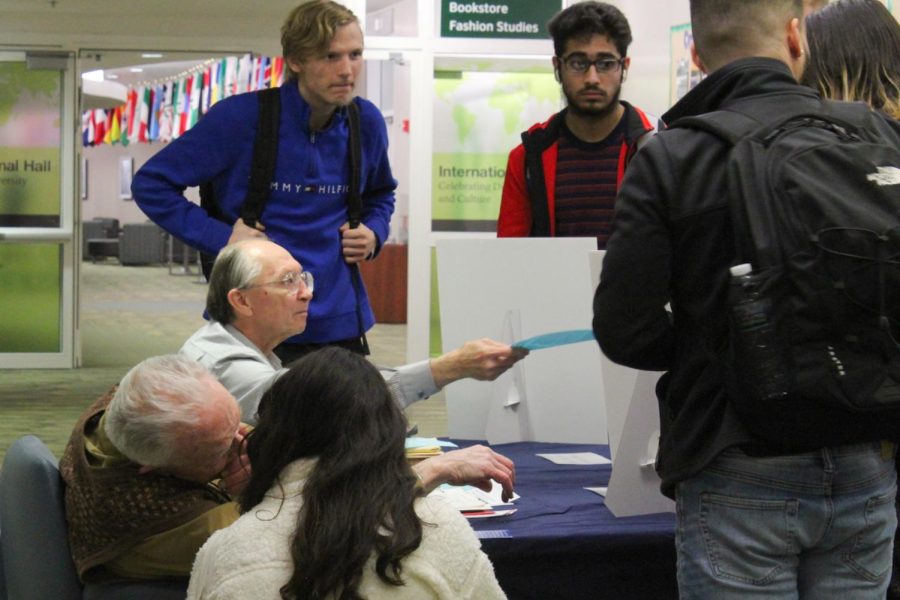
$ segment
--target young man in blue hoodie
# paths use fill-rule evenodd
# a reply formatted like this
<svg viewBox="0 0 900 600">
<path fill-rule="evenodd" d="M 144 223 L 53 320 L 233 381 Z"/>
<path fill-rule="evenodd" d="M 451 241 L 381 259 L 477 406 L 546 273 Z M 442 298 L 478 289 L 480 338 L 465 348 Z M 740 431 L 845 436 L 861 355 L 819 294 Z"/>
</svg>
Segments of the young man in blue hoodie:
<svg viewBox="0 0 900 600">
<path fill-rule="evenodd" d="M 293 9 L 282 27 L 282 47 L 290 78 L 281 86 L 277 158 L 266 204 L 257 223 L 250 227 L 240 217 L 248 189 L 259 110 L 258 93 L 234 95 L 214 105 L 199 123 L 153 156 L 136 175 L 132 187 L 135 201 L 148 216 L 167 231 L 202 252 L 214 255 L 228 243 L 254 237 L 269 238 L 284 247 L 317 277 L 317 301 L 310 309 L 306 331 L 282 343 L 278 352 L 286 364 L 310 348 L 326 344 L 339 344 L 361 352 L 360 334 L 375 323 L 364 288 L 355 291 L 351 265 L 375 257 L 388 235 L 396 185 L 387 156 L 387 133 L 380 111 L 372 103 L 354 96 L 354 85 L 362 67 L 363 37 L 356 17 L 349 9 L 329 0 L 312 0 Z M 361 135 L 360 190 L 362 198 L 361 223 L 355 229 L 348 225 L 348 194 L 350 185 L 348 105 L 354 102 L 359 110 Z M 184 198 L 184 189 L 212 181 L 215 200 L 227 223 L 212 217 L 206 210 Z"/>
</svg>

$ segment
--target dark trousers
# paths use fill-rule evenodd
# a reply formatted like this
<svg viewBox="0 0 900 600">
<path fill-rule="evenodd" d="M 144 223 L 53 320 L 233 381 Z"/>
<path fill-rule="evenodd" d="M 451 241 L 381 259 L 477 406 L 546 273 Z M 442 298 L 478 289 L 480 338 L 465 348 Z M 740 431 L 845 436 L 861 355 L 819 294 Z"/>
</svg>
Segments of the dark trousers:
<svg viewBox="0 0 900 600">
<path fill-rule="evenodd" d="M 322 344 L 313 343 L 305 344 L 293 344 L 283 343 L 279 345 L 274 349 L 274 353 L 278 356 L 284 366 L 287 367 L 300 358 L 317 350 L 330 346 L 334 346 L 341 347 L 359 354 L 367 355 L 361 338 L 351 338 Z"/>
</svg>

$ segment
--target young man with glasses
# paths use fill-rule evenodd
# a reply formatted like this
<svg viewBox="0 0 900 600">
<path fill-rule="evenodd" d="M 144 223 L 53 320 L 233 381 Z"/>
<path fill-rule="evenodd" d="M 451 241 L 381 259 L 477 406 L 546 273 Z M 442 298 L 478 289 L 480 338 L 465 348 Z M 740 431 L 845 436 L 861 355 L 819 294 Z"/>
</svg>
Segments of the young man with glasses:
<svg viewBox="0 0 900 600">
<path fill-rule="evenodd" d="M 585 1 L 573 5 L 557 14 L 547 26 L 554 42 L 555 55 L 552 60 L 556 78 L 561 84 L 568 106 L 544 123 L 535 125 L 522 134 L 523 143 L 512 150 L 508 162 L 498 223 L 498 237 L 597 237 L 599 249 L 605 247 L 612 219 L 616 195 L 627 163 L 638 149 L 638 145 L 655 127 L 642 111 L 619 99 L 630 61 L 627 50 L 632 38 L 628 21 L 618 9 L 606 3 Z"/>
</svg>

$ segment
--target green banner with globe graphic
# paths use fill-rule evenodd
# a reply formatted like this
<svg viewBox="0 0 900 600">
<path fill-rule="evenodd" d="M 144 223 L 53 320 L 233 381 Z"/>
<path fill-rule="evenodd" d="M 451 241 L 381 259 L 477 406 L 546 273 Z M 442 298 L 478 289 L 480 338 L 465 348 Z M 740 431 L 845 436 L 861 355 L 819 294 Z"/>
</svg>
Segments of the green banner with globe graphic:
<svg viewBox="0 0 900 600">
<path fill-rule="evenodd" d="M 560 109 L 560 89 L 551 72 L 502 72 L 472 70 L 468 71 L 435 71 L 434 138 L 432 180 L 432 231 L 495 231 L 508 154 L 521 140 L 521 133 L 536 123 L 544 121 Z"/>
</svg>

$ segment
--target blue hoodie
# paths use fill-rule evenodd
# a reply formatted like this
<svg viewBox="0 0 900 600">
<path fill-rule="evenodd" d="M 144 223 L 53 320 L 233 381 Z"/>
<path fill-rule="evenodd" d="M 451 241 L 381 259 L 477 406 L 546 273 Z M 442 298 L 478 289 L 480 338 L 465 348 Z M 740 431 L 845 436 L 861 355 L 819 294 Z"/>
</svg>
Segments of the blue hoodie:
<svg viewBox="0 0 900 600">
<path fill-rule="evenodd" d="M 305 332 L 290 339 L 286 343 L 323 343 L 356 337 L 359 333 L 354 294 L 349 267 L 343 259 L 339 227 L 347 221 L 347 200 L 350 177 L 347 153 L 349 130 L 345 108 L 337 111 L 326 129 L 312 134 L 309 129 L 310 106 L 301 98 L 296 82 L 288 81 L 280 88 L 281 104 L 278 157 L 270 194 L 260 219 L 269 238 L 287 249 L 317 280 Z M 156 224 L 191 246 L 214 256 L 226 244 L 233 227 L 210 217 L 204 209 L 184 198 L 184 189 L 212 180 L 216 201 L 230 222 L 236 221 L 246 196 L 252 159 L 258 109 L 257 93 L 248 93 L 229 97 L 214 105 L 198 124 L 159 151 L 136 173 L 131 190 L 138 205 Z M 380 111 L 367 100 L 355 98 L 360 110 L 362 152 L 360 181 L 363 206 L 362 222 L 376 234 L 376 253 L 388 235 L 396 185 L 388 162 L 386 129 Z M 364 289 L 360 299 L 365 329 L 375 323 Z"/>
</svg>

